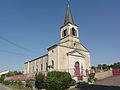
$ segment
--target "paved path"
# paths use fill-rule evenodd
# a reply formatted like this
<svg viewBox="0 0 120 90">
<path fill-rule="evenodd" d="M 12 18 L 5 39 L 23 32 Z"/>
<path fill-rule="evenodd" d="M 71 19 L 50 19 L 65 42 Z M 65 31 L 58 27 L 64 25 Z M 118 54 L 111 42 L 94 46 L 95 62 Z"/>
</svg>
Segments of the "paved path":
<svg viewBox="0 0 120 90">
<path fill-rule="evenodd" d="M 102 80 L 98 81 L 93 85 L 89 85 L 89 86 L 78 89 L 73 88 L 75 89 L 70 89 L 73 90 L 120 90 L 120 75 L 118 76 L 113 76 Z"/>
<path fill-rule="evenodd" d="M 2 85 L 0 85 L 0 90 L 14 90 L 12 89 L 11 89 Z"/>
</svg>

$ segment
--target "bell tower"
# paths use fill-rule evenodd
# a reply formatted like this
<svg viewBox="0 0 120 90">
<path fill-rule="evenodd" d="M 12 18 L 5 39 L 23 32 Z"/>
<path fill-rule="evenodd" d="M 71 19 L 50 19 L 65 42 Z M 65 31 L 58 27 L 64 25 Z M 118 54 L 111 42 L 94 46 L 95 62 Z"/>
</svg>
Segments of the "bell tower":
<svg viewBox="0 0 120 90">
<path fill-rule="evenodd" d="M 64 24 L 60 29 L 60 43 L 71 42 L 80 43 L 79 38 L 78 27 L 75 23 L 74 25 L 74 22 L 71 11 L 69 5 L 68 5 L 65 18 L 64 23 Z"/>
</svg>

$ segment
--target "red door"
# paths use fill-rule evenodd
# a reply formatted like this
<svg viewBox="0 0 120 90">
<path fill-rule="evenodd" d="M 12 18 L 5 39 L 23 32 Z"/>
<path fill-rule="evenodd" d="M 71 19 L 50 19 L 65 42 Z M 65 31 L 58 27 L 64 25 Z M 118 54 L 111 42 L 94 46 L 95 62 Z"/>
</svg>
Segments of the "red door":
<svg viewBox="0 0 120 90">
<path fill-rule="evenodd" d="M 75 67 L 74 71 L 75 69 L 75 76 L 76 76 L 78 80 L 82 80 L 80 73 L 80 66 L 79 62 L 76 62 L 74 66 Z"/>
</svg>

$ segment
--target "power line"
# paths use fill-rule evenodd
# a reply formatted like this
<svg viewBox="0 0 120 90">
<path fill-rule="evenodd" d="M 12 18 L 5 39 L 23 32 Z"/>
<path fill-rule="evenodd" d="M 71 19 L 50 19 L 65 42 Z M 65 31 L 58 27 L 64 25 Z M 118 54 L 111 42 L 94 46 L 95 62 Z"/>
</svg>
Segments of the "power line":
<svg viewBox="0 0 120 90">
<path fill-rule="evenodd" d="M 17 55 L 24 56 L 28 56 L 28 54 L 19 53 L 6 50 L 4 50 L 0 49 L 0 52 L 5 53 Z M 29 56 L 31 56 L 30 54 Z"/>
<path fill-rule="evenodd" d="M 32 51 L 28 49 L 15 43 L 1 36 L 0 35 L 0 39 L 7 42 L 8 43 L 17 47 L 18 48 L 22 48 L 20 49 L 30 52 Z"/>
</svg>

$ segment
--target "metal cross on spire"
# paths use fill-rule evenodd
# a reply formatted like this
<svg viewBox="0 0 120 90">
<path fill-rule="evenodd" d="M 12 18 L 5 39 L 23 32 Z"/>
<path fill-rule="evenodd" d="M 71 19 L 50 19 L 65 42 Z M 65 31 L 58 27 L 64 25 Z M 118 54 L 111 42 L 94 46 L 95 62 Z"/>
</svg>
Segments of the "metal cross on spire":
<svg viewBox="0 0 120 90">
<path fill-rule="evenodd" d="M 70 0 L 67 0 L 68 4 L 68 7 L 70 7 Z"/>
</svg>

